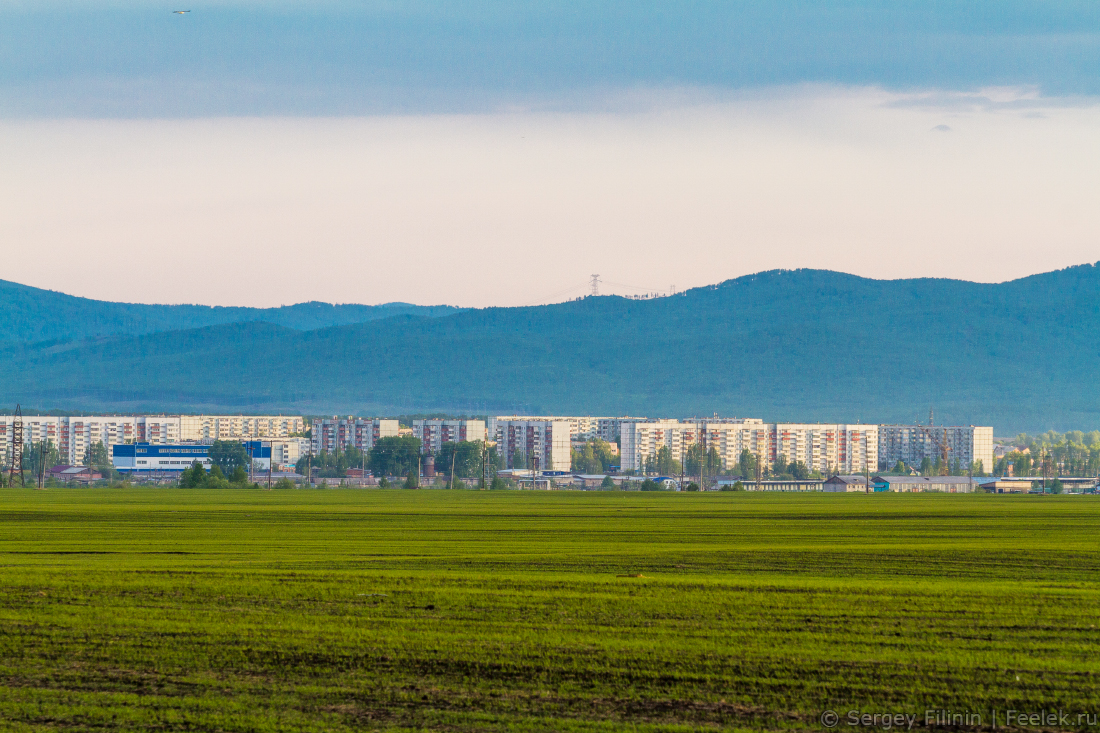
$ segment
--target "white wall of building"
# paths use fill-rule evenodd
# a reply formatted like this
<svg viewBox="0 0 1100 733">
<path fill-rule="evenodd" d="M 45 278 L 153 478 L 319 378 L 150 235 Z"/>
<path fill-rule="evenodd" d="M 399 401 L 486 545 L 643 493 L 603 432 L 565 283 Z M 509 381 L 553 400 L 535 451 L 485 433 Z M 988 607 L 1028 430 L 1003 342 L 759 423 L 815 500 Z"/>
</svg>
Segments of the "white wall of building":
<svg viewBox="0 0 1100 733">
<path fill-rule="evenodd" d="M 412 429 L 414 437 L 421 441 L 421 449 L 423 453 L 437 453 L 444 443 L 451 442 L 472 441 L 486 441 L 486 422 L 481 420 L 436 420 L 414 420 Z"/>
<path fill-rule="evenodd" d="M 657 420 L 638 422 L 623 422 L 622 427 L 622 470 L 643 470 L 646 457 L 655 456 L 661 447 L 667 447 L 674 460 L 683 461 L 687 450 L 694 444 L 701 441 L 705 451 L 715 449 L 727 470 L 739 462 L 742 451 L 746 450 L 770 466 L 782 454 L 787 462 L 800 461 L 813 471 L 850 473 L 877 469 L 878 441 L 877 425 L 763 423 L 760 419 L 744 418 L 730 418 L 720 420 L 693 421 Z"/>
<path fill-rule="evenodd" d="M 399 433 L 399 424 L 398 420 L 375 418 L 364 418 L 349 416 L 345 418 L 336 417 L 312 420 L 311 437 L 314 454 L 324 451 L 332 452 L 338 447 L 342 450 L 352 446 L 363 451 L 369 451 L 378 439 L 385 437 L 396 437 Z"/>
<path fill-rule="evenodd" d="M 530 461 L 537 458 L 537 468 L 541 471 L 569 471 L 571 466 L 570 424 L 565 421 L 521 420 L 498 420 L 496 424 L 497 432 L 497 450 L 504 460 L 505 468 L 514 468 L 515 453 L 522 451 Z"/>
<path fill-rule="evenodd" d="M 919 467 L 925 456 L 934 462 L 940 454 L 939 448 L 925 430 L 930 431 L 949 446 L 948 456 L 950 461 L 959 461 L 964 471 L 974 461 L 982 461 L 984 471 L 988 472 L 993 469 L 993 428 L 989 426 L 933 426 L 927 429 L 917 425 L 881 425 L 879 431 L 879 459 L 883 470 L 891 469 L 899 459 L 910 466 Z"/>
</svg>

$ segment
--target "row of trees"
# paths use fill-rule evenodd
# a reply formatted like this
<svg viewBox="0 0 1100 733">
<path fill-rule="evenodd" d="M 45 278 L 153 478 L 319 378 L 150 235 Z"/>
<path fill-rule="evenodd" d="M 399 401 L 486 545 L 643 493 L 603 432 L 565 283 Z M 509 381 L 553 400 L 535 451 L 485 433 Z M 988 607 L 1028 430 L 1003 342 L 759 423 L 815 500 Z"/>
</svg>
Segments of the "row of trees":
<svg viewBox="0 0 1100 733">
<path fill-rule="evenodd" d="M 354 447 L 302 457 L 296 466 L 296 471 L 305 476 L 312 460 L 312 476 L 337 479 L 346 476 L 348 468 L 362 468 L 377 477 L 396 476 L 419 476 L 422 470 L 421 440 L 410 436 L 381 437 L 366 454 Z M 484 461 L 488 460 L 493 467 L 500 467 L 500 459 L 494 446 L 486 450 L 482 441 L 445 442 L 434 457 L 436 470 L 449 475 L 453 472 L 455 476 L 463 478 L 476 478 L 482 475 Z"/>
<path fill-rule="evenodd" d="M 1070 431 L 1063 433 L 1049 431 L 1037 436 L 1019 434 L 1014 441 L 1018 449 L 1010 452 L 996 462 L 993 473 L 997 475 L 1004 475 L 1011 464 L 1015 476 L 1041 475 L 1056 476 L 1100 476 L 1100 431 Z"/>
<path fill-rule="evenodd" d="M 36 482 L 39 474 L 47 475 L 51 469 L 64 463 L 57 447 L 51 440 L 28 443 L 23 449 L 23 465 L 28 483 Z M 95 441 L 86 449 L 82 465 L 93 469 L 109 480 L 117 479 L 119 475 L 114 469 L 106 447 L 102 441 Z M 2 465 L 0 470 L 3 474 L 0 485 L 7 481 L 7 472 L 10 465 Z"/>
</svg>

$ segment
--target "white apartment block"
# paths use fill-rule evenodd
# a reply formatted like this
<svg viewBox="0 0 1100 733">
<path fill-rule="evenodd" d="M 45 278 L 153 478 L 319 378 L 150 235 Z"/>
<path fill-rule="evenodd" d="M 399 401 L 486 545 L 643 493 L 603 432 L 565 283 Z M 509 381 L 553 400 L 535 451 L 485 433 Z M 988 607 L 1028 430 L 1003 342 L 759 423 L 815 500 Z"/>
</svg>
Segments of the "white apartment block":
<svg viewBox="0 0 1100 733">
<path fill-rule="evenodd" d="M 359 418 L 350 416 L 346 418 L 337 417 L 312 420 L 312 447 L 315 454 L 324 451 L 333 452 L 338 448 L 342 450 L 351 447 L 368 452 L 379 438 L 399 436 L 399 421 L 376 418 Z"/>
<path fill-rule="evenodd" d="M 293 470 L 300 458 L 310 453 L 311 441 L 306 438 L 295 437 L 293 438 L 275 438 L 261 441 L 264 447 L 271 446 L 270 463 L 272 470 Z M 268 467 L 268 459 L 258 457 L 254 461 L 254 466 L 265 471 Z"/>
<path fill-rule="evenodd" d="M 928 431 L 938 440 L 947 444 L 949 461 L 958 461 L 965 471 L 974 461 L 981 461 L 985 473 L 993 470 L 993 428 L 989 426 L 938 426 L 924 427 L 916 425 L 880 425 L 879 429 L 878 442 L 879 469 L 888 471 L 900 460 L 909 466 L 919 467 L 925 457 L 933 461 L 942 454 Z"/>
<path fill-rule="evenodd" d="M 47 440 L 57 447 L 62 463 L 82 465 L 87 449 L 95 443 L 100 442 L 107 448 L 117 443 L 148 442 L 155 445 L 179 442 L 180 420 L 178 416 L 35 416 L 22 417 L 24 429 L 23 438 L 25 446 Z M 6 465 L 10 461 L 11 453 L 13 416 L 4 415 L 0 417 L 0 452 Z"/>
<path fill-rule="evenodd" d="M 728 418 L 694 421 L 662 420 L 622 423 L 622 470 L 643 470 L 647 458 L 656 455 L 660 447 L 668 447 L 673 460 L 683 461 L 687 451 L 694 443 L 701 442 L 705 451 L 716 450 L 724 467 L 731 468 L 739 461 L 742 451 L 746 450 L 770 465 L 782 454 L 787 462 L 801 461 L 810 469 L 828 473 L 849 473 L 877 470 L 878 434 L 876 425 L 764 423 L 754 418 Z"/>
<path fill-rule="evenodd" d="M 467 441 L 486 441 L 486 422 L 481 420 L 413 420 L 413 436 L 420 440 L 422 453 L 437 453 L 444 443 Z"/>
<path fill-rule="evenodd" d="M 256 439 L 270 437 L 284 437 L 291 432 L 300 432 L 303 428 L 302 417 L 141 415 L 133 416 L 104 415 L 94 416 L 23 416 L 25 446 L 48 439 L 58 449 L 62 462 L 74 465 L 82 465 L 88 447 L 100 441 L 110 450 L 111 445 L 130 443 L 171 444 L 192 441 L 210 441 L 218 439 Z M 0 415 L 0 452 L 6 465 L 10 461 L 13 415 Z"/>
<path fill-rule="evenodd" d="M 523 421 L 546 422 L 565 422 L 569 424 L 570 435 L 572 440 L 587 440 L 597 437 L 599 422 L 602 418 L 587 416 L 530 416 L 512 415 L 510 416 L 490 416 L 487 420 L 487 433 L 490 439 L 499 441 L 498 436 L 500 432 L 498 424 Z"/>
<path fill-rule="evenodd" d="M 234 415 L 184 415 L 179 417 L 180 423 L 180 441 L 241 440 L 253 440 L 267 438 L 283 438 L 295 433 L 302 433 L 305 429 L 305 420 L 300 416 L 256 416 Z"/>
<path fill-rule="evenodd" d="M 604 417 L 582 416 L 527 416 L 514 415 L 510 416 L 489 416 L 488 421 L 488 434 L 492 440 L 500 442 L 498 424 L 502 423 L 522 421 L 545 422 L 568 422 L 571 439 L 577 441 L 584 441 L 598 438 L 610 443 L 616 443 L 621 433 L 621 423 L 626 422 L 646 421 L 645 417 Z"/>
<path fill-rule="evenodd" d="M 528 467 L 541 471 L 569 471 L 571 467 L 571 459 L 570 424 L 564 420 L 500 420 L 496 421 L 497 439 L 497 450 L 504 459 L 505 468 L 514 468 L 514 460 L 516 453 L 522 451 L 528 460 Z"/>
</svg>

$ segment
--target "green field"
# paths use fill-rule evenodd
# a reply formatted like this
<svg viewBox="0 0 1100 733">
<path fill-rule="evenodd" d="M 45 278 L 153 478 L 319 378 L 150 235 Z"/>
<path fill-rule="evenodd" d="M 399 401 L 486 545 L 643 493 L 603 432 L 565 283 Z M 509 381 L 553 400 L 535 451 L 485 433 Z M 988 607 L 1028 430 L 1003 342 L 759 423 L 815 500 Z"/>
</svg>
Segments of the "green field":
<svg viewBox="0 0 1100 733">
<path fill-rule="evenodd" d="M 992 710 L 1069 710 L 1073 722 L 1047 728 L 1092 729 L 1075 715 L 1100 712 L 1100 500 L 1085 496 L 896 495 L 809 495 L 331 490 L 222 491 L 139 489 L 0 491 L 0 725 L 4 730 L 317 731 L 370 730 L 678 731 L 725 729 L 819 729 L 822 710 L 920 713 L 931 707 L 981 713 L 988 728 Z"/>
</svg>

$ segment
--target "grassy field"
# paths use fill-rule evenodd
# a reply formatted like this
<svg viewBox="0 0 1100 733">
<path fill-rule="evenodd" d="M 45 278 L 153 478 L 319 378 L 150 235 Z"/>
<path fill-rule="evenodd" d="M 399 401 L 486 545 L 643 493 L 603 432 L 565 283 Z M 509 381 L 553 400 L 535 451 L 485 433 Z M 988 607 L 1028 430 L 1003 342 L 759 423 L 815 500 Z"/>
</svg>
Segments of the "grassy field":
<svg viewBox="0 0 1100 733">
<path fill-rule="evenodd" d="M 1047 728 L 1089 729 L 1075 715 L 1100 712 L 1100 500 L 1077 496 L 806 495 L 328 490 L 218 492 L 152 489 L 0 491 L 0 726 L 5 730 L 320 731 L 366 730 L 677 731 L 725 729 L 821 729 L 822 710 L 919 713 L 931 708 L 977 712 L 988 729 L 991 711 L 1069 710 L 1073 722 Z"/>
</svg>

